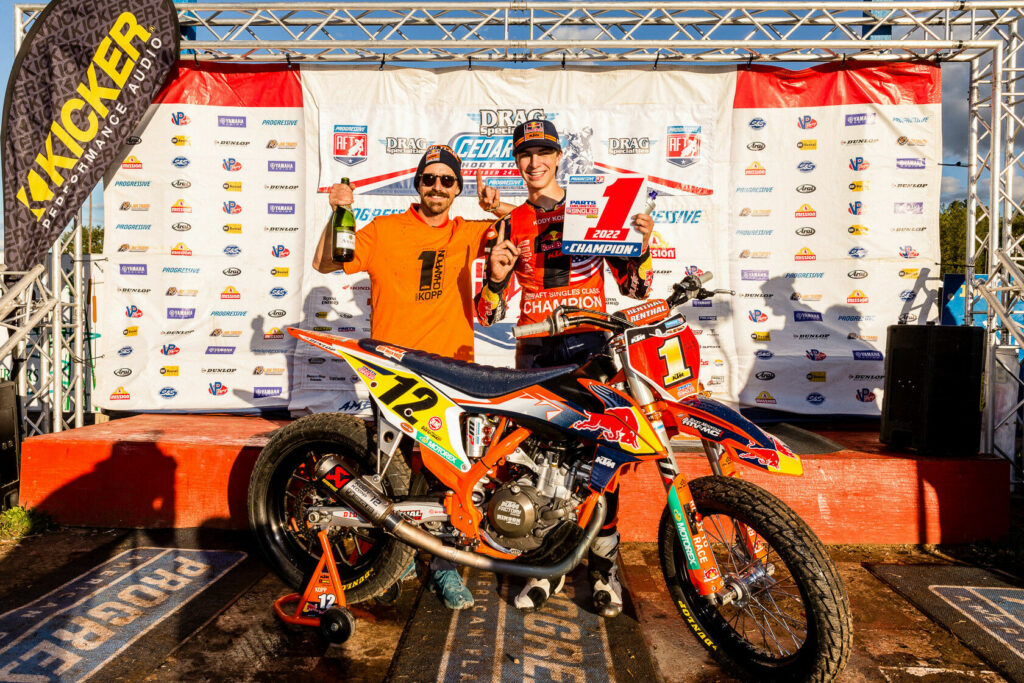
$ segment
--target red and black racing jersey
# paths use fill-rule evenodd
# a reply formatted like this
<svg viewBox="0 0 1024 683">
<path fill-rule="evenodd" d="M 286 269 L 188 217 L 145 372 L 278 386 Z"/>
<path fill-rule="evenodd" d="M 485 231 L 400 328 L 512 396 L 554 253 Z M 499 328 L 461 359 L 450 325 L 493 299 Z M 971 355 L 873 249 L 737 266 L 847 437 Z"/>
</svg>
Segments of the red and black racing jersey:
<svg viewBox="0 0 1024 683">
<path fill-rule="evenodd" d="M 520 250 L 518 261 L 504 283 L 492 284 L 488 276 L 476 300 L 477 315 L 482 325 L 488 326 L 504 318 L 507 307 L 505 294 L 513 273 L 523 288 L 519 325 L 542 321 L 559 305 L 569 305 L 602 311 L 606 310 L 603 261 L 607 261 L 622 295 L 642 300 L 649 295 L 653 272 L 649 249 L 637 257 L 572 256 L 563 253 L 561 248 L 564 216 L 564 200 L 550 211 L 546 211 L 528 202 L 521 205 L 494 225 L 499 234 L 504 226 L 504 233 Z"/>
</svg>

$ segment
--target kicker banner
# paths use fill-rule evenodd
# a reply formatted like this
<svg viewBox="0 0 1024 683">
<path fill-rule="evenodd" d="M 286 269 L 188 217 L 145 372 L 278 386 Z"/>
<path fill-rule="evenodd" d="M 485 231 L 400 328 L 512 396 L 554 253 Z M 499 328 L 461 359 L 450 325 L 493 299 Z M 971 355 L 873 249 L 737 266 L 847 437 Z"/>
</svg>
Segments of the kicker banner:
<svg viewBox="0 0 1024 683">
<path fill-rule="evenodd" d="M 109 166 L 125 154 L 122 146 L 153 100 L 178 55 L 179 32 L 176 12 L 170 0 L 55 0 L 39 15 L 16 57 L 5 98 L 0 145 L 2 152 L 5 263 L 11 271 L 27 270 L 40 262 L 59 234 L 72 219 Z"/>
<path fill-rule="evenodd" d="M 664 296 L 684 274 L 714 271 L 712 286 L 736 291 L 682 308 L 702 345 L 702 384 L 715 397 L 744 406 L 818 414 L 878 414 L 887 325 L 900 321 L 922 323 L 932 315 L 937 281 L 941 72 L 931 65 L 817 67 L 802 71 L 754 68 L 464 70 L 184 67 L 148 112 L 131 146 L 106 178 L 107 250 L 110 261 L 100 293 L 101 362 L 97 370 L 96 405 L 123 410 L 368 410 L 368 400 L 345 363 L 293 342 L 287 325 L 357 337 L 369 336 L 370 282 L 364 276 L 320 275 L 308 265 L 330 211 L 324 191 L 344 176 L 356 185 L 356 225 L 407 209 L 416 198 L 412 182 L 417 162 L 429 143 L 449 144 L 462 157 L 465 188 L 453 211 L 467 218 L 487 218 L 475 204 L 477 170 L 513 204 L 526 198 L 511 157 L 511 131 L 521 121 L 542 117 L 554 122 L 563 140 L 562 174 L 591 175 L 607 183 L 622 175 L 641 175 L 658 194 L 653 217 L 654 296 Z M 477 327 L 476 361 L 510 366 L 518 299 L 505 321 L 490 328 Z M 605 296 L 611 309 L 631 306 L 607 277 Z M 478 261 L 472 277 L 478 289 L 484 272 Z"/>
</svg>

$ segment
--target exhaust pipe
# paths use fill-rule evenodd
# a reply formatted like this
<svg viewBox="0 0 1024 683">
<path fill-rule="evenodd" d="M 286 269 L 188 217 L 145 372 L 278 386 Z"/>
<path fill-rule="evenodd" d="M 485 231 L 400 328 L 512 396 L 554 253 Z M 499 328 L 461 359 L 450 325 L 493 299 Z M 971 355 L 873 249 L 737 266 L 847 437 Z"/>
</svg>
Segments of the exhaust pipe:
<svg viewBox="0 0 1024 683">
<path fill-rule="evenodd" d="M 362 479 L 348 472 L 334 456 L 326 456 L 314 470 L 315 479 L 334 492 L 336 498 L 341 502 L 350 506 L 375 525 L 382 527 L 407 544 L 453 562 L 492 572 L 525 578 L 548 579 L 568 574 L 579 564 L 604 523 L 607 507 L 604 495 L 600 496 L 578 546 L 563 560 L 553 565 L 533 566 L 495 558 L 454 548 L 409 522 L 394 511 L 392 502 L 382 496 Z"/>
</svg>

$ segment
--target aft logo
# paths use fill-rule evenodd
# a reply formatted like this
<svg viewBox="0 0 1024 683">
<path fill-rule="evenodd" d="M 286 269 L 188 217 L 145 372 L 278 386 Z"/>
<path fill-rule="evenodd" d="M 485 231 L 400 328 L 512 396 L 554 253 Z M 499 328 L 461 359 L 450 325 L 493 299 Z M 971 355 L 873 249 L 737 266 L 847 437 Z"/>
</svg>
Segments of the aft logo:
<svg viewBox="0 0 1024 683">
<path fill-rule="evenodd" d="M 353 166 L 367 160 L 367 126 L 347 125 L 334 125 L 332 146 L 334 159 L 339 162 L 348 166 Z"/>
<path fill-rule="evenodd" d="M 701 151 L 701 126 L 668 126 L 666 137 L 666 161 L 681 168 L 688 167 L 700 161 Z"/>
</svg>

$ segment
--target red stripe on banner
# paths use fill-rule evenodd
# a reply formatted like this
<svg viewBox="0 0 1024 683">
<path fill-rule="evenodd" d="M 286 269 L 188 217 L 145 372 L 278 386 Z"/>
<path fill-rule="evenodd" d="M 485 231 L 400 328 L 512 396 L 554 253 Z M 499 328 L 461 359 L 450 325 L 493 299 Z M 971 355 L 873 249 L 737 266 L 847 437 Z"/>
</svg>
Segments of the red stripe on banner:
<svg viewBox="0 0 1024 683">
<path fill-rule="evenodd" d="M 396 171 L 383 174 L 360 180 L 350 180 L 350 187 L 357 188 L 369 185 L 403 175 L 415 173 L 416 169 L 414 168 L 404 170 Z M 318 187 L 318 193 L 326 193 L 330 191 L 330 186 L 326 187 Z"/>
<path fill-rule="evenodd" d="M 179 61 L 169 76 L 164 88 L 154 102 L 160 104 L 186 104 L 245 107 L 301 107 L 303 103 L 299 70 L 287 65 L 198 63 Z"/>
<path fill-rule="evenodd" d="M 785 108 L 855 104 L 936 104 L 941 102 L 941 69 L 933 64 L 920 62 L 903 62 L 869 66 L 852 60 L 845 64 L 825 64 L 797 71 L 776 67 L 755 65 L 738 69 L 734 108 Z"/>
<path fill-rule="evenodd" d="M 704 196 L 713 194 L 713 190 L 709 188 L 705 188 L 688 184 L 684 184 L 668 179 L 661 178 L 656 176 L 646 175 L 648 180 L 691 194 Z M 596 167 L 624 174 L 633 174 L 636 172 L 626 169 L 618 168 L 605 163 L 597 162 L 593 162 Z"/>
</svg>

